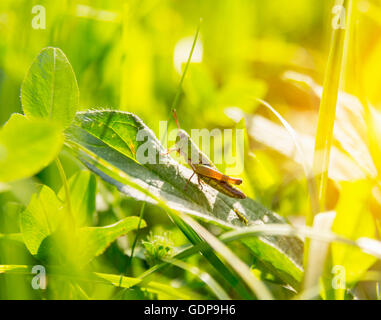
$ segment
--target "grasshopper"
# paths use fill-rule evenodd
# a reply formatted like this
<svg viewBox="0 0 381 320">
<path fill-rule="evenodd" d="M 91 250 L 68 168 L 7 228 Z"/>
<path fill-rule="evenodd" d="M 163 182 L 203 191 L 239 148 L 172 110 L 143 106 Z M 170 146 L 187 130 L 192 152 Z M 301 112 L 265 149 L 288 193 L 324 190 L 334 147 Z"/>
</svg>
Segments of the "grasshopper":
<svg viewBox="0 0 381 320">
<path fill-rule="evenodd" d="M 233 198 L 243 199 L 247 196 L 232 185 L 239 185 L 242 183 L 242 179 L 230 177 L 218 171 L 217 167 L 210 160 L 195 144 L 190 138 L 187 132 L 181 129 L 177 117 L 175 108 L 172 110 L 178 130 L 175 146 L 168 150 L 168 154 L 173 151 L 175 151 L 184 157 L 193 171 L 193 173 L 189 179 L 185 188 L 186 188 L 195 174 L 197 175 L 199 185 L 202 187 L 202 181 L 222 193 Z"/>
</svg>

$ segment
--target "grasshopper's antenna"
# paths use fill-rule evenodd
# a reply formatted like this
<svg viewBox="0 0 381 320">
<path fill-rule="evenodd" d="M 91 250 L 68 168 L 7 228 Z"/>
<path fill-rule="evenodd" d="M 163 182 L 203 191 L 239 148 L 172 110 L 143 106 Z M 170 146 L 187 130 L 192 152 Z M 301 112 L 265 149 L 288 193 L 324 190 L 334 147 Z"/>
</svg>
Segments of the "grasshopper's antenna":
<svg viewBox="0 0 381 320">
<path fill-rule="evenodd" d="M 201 25 L 202 21 L 202 18 L 200 18 L 197 28 L 192 45 L 191 49 L 186 65 L 179 83 L 175 98 L 174 99 L 172 105 L 172 109 L 175 109 L 177 106 L 179 102 L 180 95 L 182 91 L 182 85 L 186 74 L 190 64 L 192 57 L 197 41 Z"/>
<path fill-rule="evenodd" d="M 177 125 L 178 129 L 180 130 L 176 114 L 176 110 L 175 110 L 178 105 L 180 97 L 182 90 L 182 85 L 186 74 L 190 64 L 191 60 L 197 41 L 200 29 L 202 22 L 202 18 L 200 18 L 195 35 L 191 49 L 184 71 L 180 80 L 174 100 L 173 100 L 171 108 L 175 118 Z M 161 139 L 160 138 L 161 143 L 162 145 L 164 141 L 167 133 L 167 128 Z"/>
<path fill-rule="evenodd" d="M 172 109 L 172 114 L 173 112 L 174 117 L 178 130 L 180 130 L 180 127 L 177 116 L 176 109 Z"/>
</svg>

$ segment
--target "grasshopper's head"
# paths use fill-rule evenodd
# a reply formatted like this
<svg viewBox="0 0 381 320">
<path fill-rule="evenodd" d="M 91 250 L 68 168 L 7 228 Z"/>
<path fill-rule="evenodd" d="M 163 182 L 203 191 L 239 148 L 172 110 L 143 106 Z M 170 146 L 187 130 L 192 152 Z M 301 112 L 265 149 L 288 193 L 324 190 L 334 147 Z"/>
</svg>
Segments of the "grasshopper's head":
<svg viewBox="0 0 381 320">
<path fill-rule="evenodd" d="M 179 129 L 176 138 L 176 147 L 179 151 L 182 150 L 187 150 L 188 148 L 188 144 L 190 140 L 190 138 L 188 134 L 185 130 Z"/>
<path fill-rule="evenodd" d="M 190 140 L 190 138 L 187 132 L 181 129 L 178 121 L 177 114 L 175 109 L 172 110 L 178 130 L 178 132 L 176 138 L 176 148 L 180 153 L 188 149 L 188 143 Z"/>
</svg>

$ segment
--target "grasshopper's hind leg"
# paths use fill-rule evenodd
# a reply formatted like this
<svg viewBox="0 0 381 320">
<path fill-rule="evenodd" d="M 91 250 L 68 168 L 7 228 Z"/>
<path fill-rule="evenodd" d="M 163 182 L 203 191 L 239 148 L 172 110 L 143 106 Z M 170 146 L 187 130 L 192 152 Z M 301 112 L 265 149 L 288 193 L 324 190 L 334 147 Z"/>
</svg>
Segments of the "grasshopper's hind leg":
<svg viewBox="0 0 381 320">
<path fill-rule="evenodd" d="M 184 190 L 187 190 L 189 184 L 191 180 L 195 174 L 195 173 L 194 171 L 188 180 L 185 186 Z"/>
<path fill-rule="evenodd" d="M 200 175 L 197 175 L 198 183 L 201 189 L 202 191 L 203 189 L 203 181 L 201 180 Z"/>
<path fill-rule="evenodd" d="M 198 178 L 198 183 L 200 186 L 201 190 L 203 190 L 203 183 L 202 185 L 203 181 L 201 179 L 199 173 L 198 175 L 196 171 L 196 170 L 195 166 L 191 163 L 189 161 L 189 164 L 193 171 L 193 173 L 189 179 L 186 186 L 186 189 L 190 181 L 195 174 L 197 174 L 197 180 Z"/>
</svg>

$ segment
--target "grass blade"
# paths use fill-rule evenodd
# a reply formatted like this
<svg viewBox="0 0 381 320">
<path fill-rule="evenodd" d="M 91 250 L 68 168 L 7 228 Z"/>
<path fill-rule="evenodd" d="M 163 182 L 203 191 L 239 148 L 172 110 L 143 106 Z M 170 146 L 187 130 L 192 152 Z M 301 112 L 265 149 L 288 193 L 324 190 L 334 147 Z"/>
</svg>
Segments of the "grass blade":
<svg viewBox="0 0 381 320">
<path fill-rule="evenodd" d="M 320 211 L 325 211 L 326 194 L 328 175 L 328 169 L 333 136 L 333 130 L 335 119 L 337 102 L 341 76 L 344 47 L 345 29 L 335 28 L 333 30 L 329 55 L 326 70 L 322 97 L 320 105 L 316 137 L 315 142 L 315 150 L 313 164 L 313 172 L 316 177 L 319 195 Z M 311 216 L 307 221 L 307 225 L 311 226 L 313 221 Z M 346 7 L 343 3 L 348 4 L 349 0 L 345 0 L 340 2 Z"/>
<path fill-rule="evenodd" d="M 326 196 L 328 177 L 328 171 L 330 159 L 330 155 L 333 138 L 333 133 L 340 83 L 342 79 L 344 55 L 345 48 L 348 48 L 348 44 L 345 45 L 345 38 L 348 42 L 349 37 L 346 37 L 346 26 L 342 29 L 340 26 L 333 27 L 329 56 L 325 74 L 322 97 L 320 104 L 317 128 L 315 143 L 315 147 L 313 163 L 313 173 L 316 177 L 319 199 L 320 212 L 325 212 Z M 308 238 L 305 243 L 303 261 L 305 269 L 307 265 L 309 257 L 309 252 L 310 242 Z M 353 4 L 351 0 L 336 1 L 336 6 L 340 5 L 343 11 Z M 314 217 L 311 215 L 306 219 L 307 226 L 312 226 Z M 306 270 L 306 274 L 312 270 Z"/>
<path fill-rule="evenodd" d="M 223 256 L 230 265 L 240 276 L 242 278 L 257 297 L 258 299 L 265 300 L 271 300 L 273 299 L 272 295 L 266 286 L 252 274 L 248 266 L 241 261 L 234 253 L 208 231 L 189 216 L 180 213 L 185 222 L 198 232 L 214 250 Z"/>
</svg>

